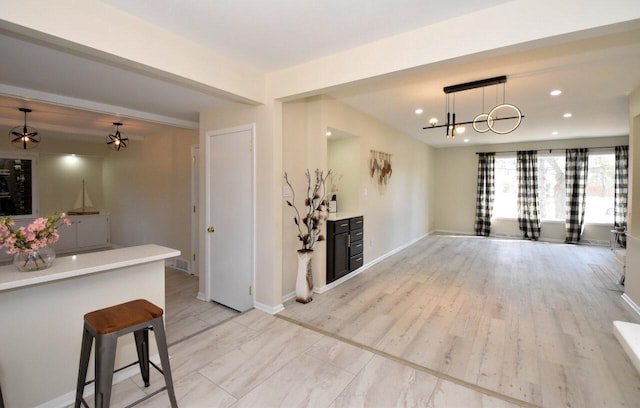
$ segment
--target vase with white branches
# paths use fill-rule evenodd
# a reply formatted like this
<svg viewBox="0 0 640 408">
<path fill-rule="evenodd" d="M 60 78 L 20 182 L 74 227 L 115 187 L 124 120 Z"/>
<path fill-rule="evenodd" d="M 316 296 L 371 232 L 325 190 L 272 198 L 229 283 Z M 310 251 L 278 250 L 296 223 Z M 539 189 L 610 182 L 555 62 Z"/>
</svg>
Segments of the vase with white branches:
<svg viewBox="0 0 640 408">
<path fill-rule="evenodd" d="M 298 251 L 298 272 L 296 282 L 296 302 L 307 303 L 312 300 L 313 282 L 312 278 L 311 261 L 315 244 L 324 240 L 321 229 L 322 223 L 326 217 L 327 208 L 326 191 L 326 180 L 331 176 L 331 169 L 326 174 L 321 170 L 316 168 L 314 178 L 308 168 L 306 172 L 307 190 L 303 213 L 298 208 L 295 201 L 295 191 L 285 172 L 284 179 L 291 192 L 291 200 L 287 200 L 287 205 L 295 210 L 294 222 L 298 229 L 298 238 L 303 245 Z"/>
</svg>

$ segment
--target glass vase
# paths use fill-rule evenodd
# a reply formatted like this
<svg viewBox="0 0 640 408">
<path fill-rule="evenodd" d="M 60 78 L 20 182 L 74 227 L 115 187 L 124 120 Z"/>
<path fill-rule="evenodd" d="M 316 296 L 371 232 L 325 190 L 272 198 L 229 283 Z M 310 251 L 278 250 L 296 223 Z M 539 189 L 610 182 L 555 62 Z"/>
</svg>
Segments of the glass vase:
<svg viewBox="0 0 640 408">
<path fill-rule="evenodd" d="M 55 250 L 49 246 L 44 246 L 44 247 L 31 251 L 32 252 L 21 251 L 15 254 L 13 258 L 13 263 L 17 268 L 19 270 L 25 272 L 45 269 L 51 266 L 56 257 Z"/>
</svg>

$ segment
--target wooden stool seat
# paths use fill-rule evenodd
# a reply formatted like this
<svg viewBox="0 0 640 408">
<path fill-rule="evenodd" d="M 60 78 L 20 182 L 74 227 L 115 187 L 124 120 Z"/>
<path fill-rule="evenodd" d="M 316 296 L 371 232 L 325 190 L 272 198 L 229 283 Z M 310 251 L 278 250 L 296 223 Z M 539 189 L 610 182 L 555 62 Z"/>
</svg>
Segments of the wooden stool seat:
<svg viewBox="0 0 640 408">
<path fill-rule="evenodd" d="M 163 315 L 163 310 L 155 305 L 143 299 L 140 299 L 91 312 L 84 315 L 85 322 L 90 325 L 97 334 L 107 334 L 119 331 L 129 327 L 137 325 L 141 323 L 150 321 Z"/>
<path fill-rule="evenodd" d="M 157 306 L 143 299 L 139 299 L 117 305 L 90 312 L 84 315 L 84 325 L 75 402 L 74 407 L 78 408 L 82 405 L 88 407 L 83 397 L 84 389 L 87 384 L 95 382 L 95 408 L 108 408 L 110 403 L 113 373 L 138 364 L 145 387 L 150 386 L 150 364 L 164 376 L 165 386 L 154 392 L 147 395 L 136 403 L 149 398 L 158 393 L 166 390 L 168 394 L 172 408 L 178 408 L 173 387 L 163 320 L 163 310 Z M 114 371 L 117 342 L 118 337 L 130 333 L 134 334 L 138 360 L 126 366 Z M 154 331 L 162 368 L 160 368 L 149 359 L 149 331 Z M 96 345 L 95 349 L 95 381 L 85 382 L 86 380 L 91 351 L 94 340 Z"/>
</svg>

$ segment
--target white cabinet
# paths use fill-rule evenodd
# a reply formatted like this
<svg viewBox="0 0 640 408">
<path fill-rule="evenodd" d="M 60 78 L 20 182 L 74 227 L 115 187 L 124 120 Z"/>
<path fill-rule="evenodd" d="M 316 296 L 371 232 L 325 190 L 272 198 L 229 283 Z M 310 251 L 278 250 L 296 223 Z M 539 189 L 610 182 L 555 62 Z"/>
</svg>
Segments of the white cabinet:
<svg viewBox="0 0 640 408">
<path fill-rule="evenodd" d="M 110 240 L 110 230 L 109 215 L 101 214 L 93 215 L 67 216 L 72 223 L 67 226 L 62 226 L 58 228 L 60 238 L 53 246 L 57 252 L 62 253 L 76 250 L 80 250 L 96 248 L 109 246 Z"/>
</svg>

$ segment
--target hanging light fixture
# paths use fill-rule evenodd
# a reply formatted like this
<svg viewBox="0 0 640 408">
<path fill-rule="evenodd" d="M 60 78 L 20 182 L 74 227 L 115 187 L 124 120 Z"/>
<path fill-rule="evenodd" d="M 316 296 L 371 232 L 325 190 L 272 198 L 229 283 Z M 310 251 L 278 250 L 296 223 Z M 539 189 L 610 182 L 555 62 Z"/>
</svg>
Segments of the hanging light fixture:
<svg viewBox="0 0 640 408">
<path fill-rule="evenodd" d="M 116 151 L 119 151 L 127 147 L 128 137 L 124 134 L 119 131 L 119 127 L 123 125 L 122 123 L 118 122 L 114 122 L 113 125 L 115 125 L 116 129 L 115 133 L 107 135 L 106 142 L 107 146 Z"/>
<path fill-rule="evenodd" d="M 447 138 L 455 138 L 456 134 L 464 132 L 464 125 L 471 124 L 474 130 L 479 133 L 485 133 L 489 131 L 498 134 L 506 134 L 512 132 L 518 128 L 524 116 L 516 105 L 505 103 L 506 95 L 506 90 L 505 85 L 507 80 L 507 76 L 501 76 L 455 85 L 444 87 L 443 90 L 446 95 L 446 115 L 447 119 L 446 124 L 438 126 L 438 119 L 432 118 L 427 126 L 422 129 L 429 129 L 445 127 Z M 482 113 L 478 114 L 472 121 L 468 121 L 456 122 L 456 115 L 455 110 L 456 106 L 455 93 L 477 88 L 483 88 L 483 102 Z M 501 104 L 497 104 L 489 113 L 485 113 L 484 108 L 484 87 L 499 84 L 503 84 L 503 99 Z M 453 97 L 449 98 L 451 93 L 453 93 Z M 450 102 L 452 100 L 452 110 Z M 501 122 L 501 126 L 496 125 Z"/>
<path fill-rule="evenodd" d="M 32 112 L 32 110 L 27 108 L 19 108 L 19 112 L 20 111 L 24 113 L 24 125 L 14 127 L 9 134 L 9 139 L 12 145 L 18 146 L 25 150 L 36 147 L 40 142 L 40 138 L 38 135 L 38 131 L 32 127 L 28 126 L 26 119 L 27 113 Z"/>
</svg>

